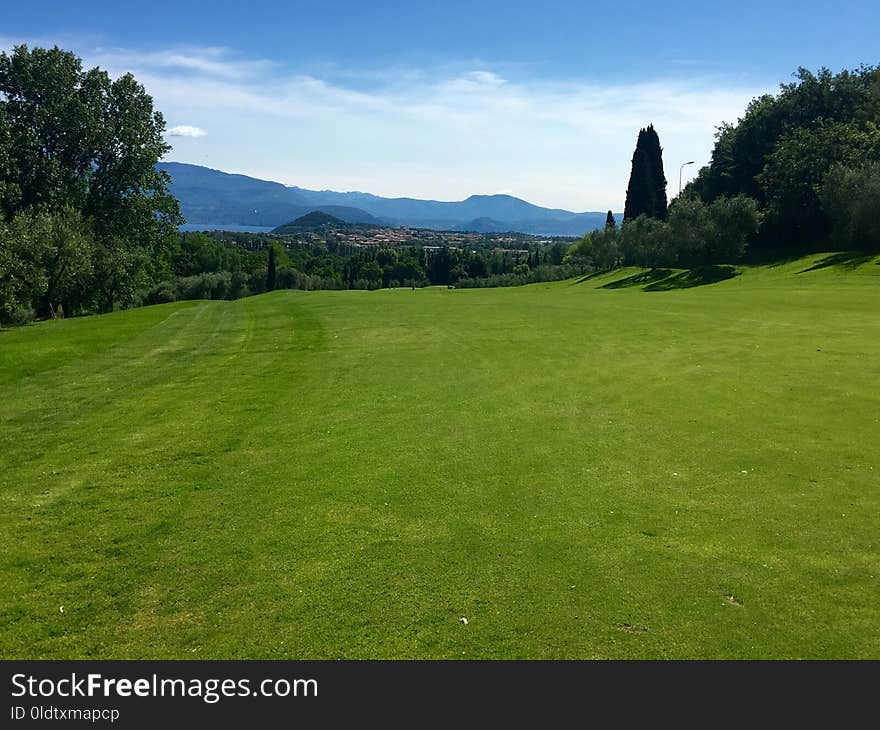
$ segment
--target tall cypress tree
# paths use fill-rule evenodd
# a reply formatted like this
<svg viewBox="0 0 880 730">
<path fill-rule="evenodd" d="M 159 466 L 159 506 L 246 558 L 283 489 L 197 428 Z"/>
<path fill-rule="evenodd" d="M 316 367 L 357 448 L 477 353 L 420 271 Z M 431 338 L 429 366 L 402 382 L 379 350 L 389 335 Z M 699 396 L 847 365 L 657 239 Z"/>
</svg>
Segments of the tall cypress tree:
<svg viewBox="0 0 880 730">
<path fill-rule="evenodd" d="M 661 147 L 659 137 L 653 126 L 649 125 L 646 131 L 645 140 L 647 147 L 647 156 L 652 182 L 652 216 L 665 221 L 667 214 L 667 196 L 666 192 L 667 182 L 664 172 Z"/>
<path fill-rule="evenodd" d="M 627 191 L 624 215 L 624 220 L 634 219 L 640 215 L 662 219 L 666 218 L 667 205 L 666 188 L 666 181 L 663 169 L 662 152 L 658 136 L 652 125 L 640 130 L 632 160 L 631 174 Z"/>
<path fill-rule="evenodd" d="M 616 221 L 611 210 L 608 210 L 606 218 L 605 228 L 616 228 Z"/>
</svg>

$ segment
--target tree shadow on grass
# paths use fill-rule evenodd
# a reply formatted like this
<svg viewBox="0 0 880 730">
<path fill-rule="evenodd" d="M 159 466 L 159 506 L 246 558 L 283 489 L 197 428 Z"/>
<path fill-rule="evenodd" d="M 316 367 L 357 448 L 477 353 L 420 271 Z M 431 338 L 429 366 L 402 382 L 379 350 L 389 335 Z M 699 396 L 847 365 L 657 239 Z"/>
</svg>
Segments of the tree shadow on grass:
<svg viewBox="0 0 880 730">
<path fill-rule="evenodd" d="M 668 277 L 673 273 L 671 269 L 658 268 L 643 272 L 638 273 L 606 284 L 600 287 L 603 289 L 617 289 L 647 285 L 651 285 Z"/>
<path fill-rule="evenodd" d="M 859 252 L 842 252 L 827 256 L 821 259 L 809 267 L 798 272 L 799 274 L 834 266 L 840 266 L 848 270 L 852 270 L 870 261 L 874 258 L 875 254 L 867 254 Z"/>
<path fill-rule="evenodd" d="M 740 274 L 735 267 L 730 265 L 712 265 L 684 271 L 657 281 L 645 287 L 643 291 L 667 291 L 677 289 L 683 289 L 712 284 L 732 278 Z"/>
<path fill-rule="evenodd" d="M 744 262 L 756 266 L 766 266 L 771 269 L 778 268 L 789 264 L 803 258 L 805 254 L 800 252 L 781 255 L 768 254 L 761 256 L 748 257 Z"/>
<path fill-rule="evenodd" d="M 611 270 L 598 270 L 591 273 L 580 276 L 576 281 L 572 282 L 572 285 L 584 283 L 607 274 L 613 273 L 613 269 Z"/>
</svg>

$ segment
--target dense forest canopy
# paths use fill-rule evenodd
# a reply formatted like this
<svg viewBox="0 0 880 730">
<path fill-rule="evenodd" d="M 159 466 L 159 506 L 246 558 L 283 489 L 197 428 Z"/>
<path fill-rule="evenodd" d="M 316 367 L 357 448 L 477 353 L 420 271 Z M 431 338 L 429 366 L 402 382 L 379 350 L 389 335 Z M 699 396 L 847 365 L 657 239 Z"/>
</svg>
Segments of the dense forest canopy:
<svg viewBox="0 0 880 730">
<path fill-rule="evenodd" d="M 722 196 L 747 195 L 756 200 L 765 213 L 758 247 L 769 248 L 785 245 L 807 250 L 818 247 L 878 249 L 878 240 L 846 240 L 848 211 L 827 205 L 826 183 L 834 167 L 844 168 L 854 174 L 880 159 L 880 67 L 864 66 L 858 69 L 835 74 L 825 68 L 814 74 L 801 67 L 794 82 L 782 85 L 779 94 L 762 96 L 752 100 L 739 122 L 719 127 L 710 164 L 703 168 L 685 192 L 708 203 Z M 861 189 L 852 191 L 858 199 L 870 191 Z M 844 234 L 844 239 L 835 239 L 835 234 Z"/>
<path fill-rule="evenodd" d="M 782 85 L 779 94 L 754 98 L 739 122 L 720 126 L 710 162 L 667 208 L 659 136 L 652 125 L 640 131 L 634 154 L 623 226 L 589 233 L 568 252 L 567 261 L 586 268 L 607 269 L 619 266 L 703 268 L 734 264 L 748 254 L 756 259 L 809 253 L 820 249 L 880 252 L 880 69 L 866 66 L 834 75 L 825 68 L 815 74 L 800 68 L 793 83 Z"/>
</svg>

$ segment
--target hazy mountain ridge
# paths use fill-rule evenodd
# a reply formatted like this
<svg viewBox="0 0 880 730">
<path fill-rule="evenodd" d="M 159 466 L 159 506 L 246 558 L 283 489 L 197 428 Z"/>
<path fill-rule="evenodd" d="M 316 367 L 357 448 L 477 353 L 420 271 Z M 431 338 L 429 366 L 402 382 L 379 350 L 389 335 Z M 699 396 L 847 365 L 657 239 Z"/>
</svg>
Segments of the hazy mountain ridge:
<svg viewBox="0 0 880 730">
<path fill-rule="evenodd" d="M 349 223 L 367 223 L 446 230 L 513 231 L 538 235 L 578 236 L 604 225 L 606 212 L 575 213 L 559 209 L 544 208 L 509 195 L 473 195 L 462 201 L 449 202 L 406 198 L 386 198 L 362 192 L 315 191 L 183 163 L 167 162 L 157 165 L 172 176 L 171 192 L 180 200 L 181 211 L 189 224 L 279 226 L 315 210 L 321 210 Z"/>
</svg>

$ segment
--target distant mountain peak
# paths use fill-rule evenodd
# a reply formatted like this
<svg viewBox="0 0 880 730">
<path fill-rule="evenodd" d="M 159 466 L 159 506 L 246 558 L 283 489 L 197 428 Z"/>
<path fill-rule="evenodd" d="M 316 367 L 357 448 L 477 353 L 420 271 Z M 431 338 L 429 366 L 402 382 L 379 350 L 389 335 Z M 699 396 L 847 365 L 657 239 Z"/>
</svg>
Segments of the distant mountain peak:
<svg viewBox="0 0 880 730">
<path fill-rule="evenodd" d="M 182 213 L 189 223 L 209 226 L 224 225 L 241 225 L 275 227 L 286 224 L 312 211 L 320 210 L 347 223 L 399 226 L 439 230 L 471 230 L 475 227 L 493 231 L 526 233 L 534 235 L 580 237 L 586 232 L 604 227 L 607 211 L 578 213 L 559 209 L 548 209 L 507 194 L 473 195 L 462 201 L 440 201 L 409 198 L 388 198 L 361 192 L 316 191 L 178 162 L 169 162 L 156 165 L 172 175 L 171 193 L 180 201 Z"/>
<path fill-rule="evenodd" d="M 474 194 L 469 196 L 464 202 L 475 201 L 498 200 L 516 201 L 532 205 L 512 195 L 501 193 L 497 193 L 495 194 Z"/>
</svg>

